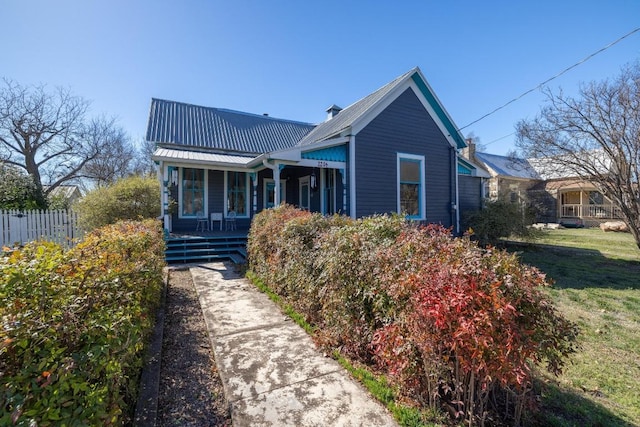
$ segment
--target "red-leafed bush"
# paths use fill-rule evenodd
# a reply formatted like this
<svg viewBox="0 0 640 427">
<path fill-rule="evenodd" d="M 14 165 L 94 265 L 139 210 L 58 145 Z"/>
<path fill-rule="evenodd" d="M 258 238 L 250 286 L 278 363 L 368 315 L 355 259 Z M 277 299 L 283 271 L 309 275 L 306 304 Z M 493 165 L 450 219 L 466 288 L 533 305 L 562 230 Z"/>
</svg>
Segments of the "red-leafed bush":
<svg viewBox="0 0 640 427">
<path fill-rule="evenodd" d="M 356 220 L 334 216 L 327 218 L 285 206 L 263 212 L 254 219 L 249 239 L 250 269 L 289 304 L 301 312 L 316 328 L 316 341 L 330 350 L 338 350 L 353 359 L 385 371 L 406 397 L 422 405 L 446 408 L 455 419 L 482 423 L 487 420 L 517 424 L 528 404 L 534 365 L 545 364 L 552 373 L 560 372 L 565 357 L 572 352 L 576 334 L 575 327 L 556 312 L 541 288 L 548 285 L 543 274 L 537 270 L 520 264 L 515 256 L 502 251 L 480 248 L 466 237 L 454 239 L 449 231 L 439 226 L 417 227 L 398 216 L 378 216 Z"/>
<path fill-rule="evenodd" d="M 548 285 L 543 274 L 534 268 L 521 265 L 515 256 L 502 251 L 480 249 L 466 238 L 452 239 L 449 232 L 436 225 L 425 228 L 410 229 L 400 235 L 395 245 L 386 250 L 383 256 L 389 269 L 381 279 L 389 284 L 388 292 L 398 312 L 394 322 L 376 332 L 373 348 L 379 363 L 387 369 L 408 394 L 430 403 L 444 403 L 458 418 L 485 420 L 490 398 L 493 402 L 511 400 L 511 410 L 501 415 L 518 424 L 524 408 L 529 402 L 526 396 L 532 385 L 531 370 L 535 364 L 545 363 L 550 372 L 559 373 L 565 357 L 572 352 L 576 328 L 556 312 L 541 288 Z"/>
</svg>

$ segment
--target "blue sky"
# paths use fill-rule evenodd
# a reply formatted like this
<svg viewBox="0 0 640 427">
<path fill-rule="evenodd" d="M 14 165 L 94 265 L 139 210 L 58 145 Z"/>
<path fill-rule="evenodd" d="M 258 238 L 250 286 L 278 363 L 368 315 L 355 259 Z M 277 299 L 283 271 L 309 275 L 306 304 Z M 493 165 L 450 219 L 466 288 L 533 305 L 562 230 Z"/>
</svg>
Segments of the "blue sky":
<svg viewBox="0 0 640 427">
<path fill-rule="evenodd" d="M 120 123 L 136 141 L 144 137 L 151 97 L 251 112 L 307 122 L 322 122 L 329 104 L 348 105 L 418 65 L 455 123 L 461 128 L 640 26 L 640 0 L 436 1 L 282 1 L 205 1 L 121 0 L 99 1 L 1 0 L 0 5 L 0 75 L 22 83 L 70 87 L 74 93 L 92 101 L 92 113 L 118 117 Z M 462 131 L 465 136 L 473 132 L 491 153 L 503 154 L 513 147 L 515 122 L 536 116 L 544 96 L 537 91 Z M 574 94 L 581 82 L 615 77 L 622 66 L 640 58 L 640 31 L 548 84 Z"/>
</svg>

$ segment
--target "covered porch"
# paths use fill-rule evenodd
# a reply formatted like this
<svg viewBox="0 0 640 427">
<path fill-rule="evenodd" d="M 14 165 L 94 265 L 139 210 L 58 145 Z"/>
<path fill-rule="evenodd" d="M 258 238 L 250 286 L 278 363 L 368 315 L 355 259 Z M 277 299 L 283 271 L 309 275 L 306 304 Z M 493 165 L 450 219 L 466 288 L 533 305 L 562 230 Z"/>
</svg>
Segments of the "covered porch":
<svg viewBox="0 0 640 427">
<path fill-rule="evenodd" d="M 223 236 L 227 233 L 247 233 L 254 215 L 263 210 L 285 203 L 307 210 L 324 214 L 347 213 L 346 162 L 340 160 L 346 156 L 344 148 L 332 146 L 305 152 L 300 149 L 251 157 L 192 152 L 181 150 L 157 149 L 153 159 L 159 163 L 158 174 L 161 189 L 162 205 L 162 215 L 165 230 L 174 235 Z"/>
<path fill-rule="evenodd" d="M 586 225 L 596 226 L 602 221 L 621 218 L 620 209 L 610 200 L 599 191 L 595 189 L 583 188 L 566 188 L 559 191 L 559 218 L 579 218 L 584 220 Z"/>
</svg>

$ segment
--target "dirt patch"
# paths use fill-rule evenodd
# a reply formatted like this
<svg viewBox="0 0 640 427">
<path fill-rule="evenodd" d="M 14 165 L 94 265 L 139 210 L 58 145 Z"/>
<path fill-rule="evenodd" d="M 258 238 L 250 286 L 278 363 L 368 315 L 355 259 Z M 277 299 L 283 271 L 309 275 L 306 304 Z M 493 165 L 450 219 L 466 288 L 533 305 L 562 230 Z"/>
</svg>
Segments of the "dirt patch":
<svg viewBox="0 0 640 427">
<path fill-rule="evenodd" d="M 222 384 L 217 371 L 213 353 L 198 298 L 193 285 L 189 270 L 170 270 L 167 292 L 160 383 L 159 389 L 157 426 L 163 427 L 174 426 L 232 426 L 229 407 L 224 395 Z"/>
</svg>

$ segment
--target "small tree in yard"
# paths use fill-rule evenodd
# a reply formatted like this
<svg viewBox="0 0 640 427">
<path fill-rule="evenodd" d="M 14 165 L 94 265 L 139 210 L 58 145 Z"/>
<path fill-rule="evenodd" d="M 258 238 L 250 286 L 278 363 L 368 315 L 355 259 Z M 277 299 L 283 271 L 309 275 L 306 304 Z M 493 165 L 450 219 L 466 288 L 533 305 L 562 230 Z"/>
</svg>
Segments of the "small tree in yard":
<svg viewBox="0 0 640 427">
<path fill-rule="evenodd" d="M 107 187 L 100 187 L 88 193 L 73 206 L 78 211 L 80 224 L 86 229 L 92 230 L 101 226 L 114 223 L 120 220 L 129 219 L 156 218 L 160 212 L 160 192 L 159 185 L 156 179 L 147 177 L 131 176 L 133 177 L 124 178 Z"/>
<path fill-rule="evenodd" d="M 536 230 L 529 227 L 533 222 L 535 218 L 535 212 L 530 206 L 517 202 L 513 202 L 509 201 L 504 198 L 499 198 L 495 200 L 485 200 L 484 205 L 482 210 L 470 213 L 465 219 L 473 231 L 473 233 L 479 240 L 481 244 L 494 244 L 498 243 L 499 239 L 514 236 L 530 239 L 536 237 Z"/>
<path fill-rule="evenodd" d="M 615 79 L 589 83 L 581 86 L 578 97 L 567 96 L 561 91 L 557 93 L 547 92 L 547 104 L 535 119 L 517 123 L 517 145 L 527 157 L 536 159 L 542 167 L 551 173 L 560 171 L 564 175 L 576 176 L 591 182 L 618 206 L 639 248 L 640 244 L 640 190 L 639 186 L 640 168 L 640 61 L 623 68 L 621 73 Z"/>
</svg>

